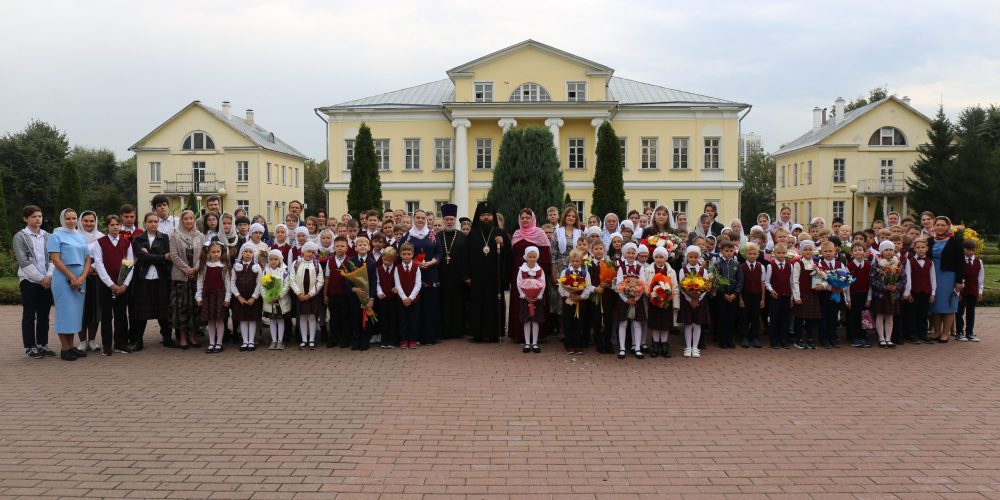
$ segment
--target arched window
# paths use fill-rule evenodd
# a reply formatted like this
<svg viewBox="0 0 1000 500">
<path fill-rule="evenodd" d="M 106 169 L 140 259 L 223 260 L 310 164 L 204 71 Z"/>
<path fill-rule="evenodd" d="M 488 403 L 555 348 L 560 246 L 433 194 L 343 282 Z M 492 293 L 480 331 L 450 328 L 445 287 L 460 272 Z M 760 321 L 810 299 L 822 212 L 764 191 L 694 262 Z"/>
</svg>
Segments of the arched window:
<svg viewBox="0 0 1000 500">
<path fill-rule="evenodd" d="M 901 131 L 894 127 L 886 126 L 875 131 L 870 138 L 868 145 L 871 146 L 906 146 L 906 141 L 905 137 Z"/>
<path fill-rule="evenodd" d="M 206 133 L 201 131 L 195 131 L 186 136 L 182 144 L 182 150 L 214 150 L 215 148 L 214 142 L 210 136 Z"/>
<path fill-rule="evenodd" d="M 546 102 L 551 101 L 550 95 L 544 87 L 535 83 L 529 83 L 531 82 L 520 85 L 512 94 L 509 99 L 509 102 Z"/>
</svg>

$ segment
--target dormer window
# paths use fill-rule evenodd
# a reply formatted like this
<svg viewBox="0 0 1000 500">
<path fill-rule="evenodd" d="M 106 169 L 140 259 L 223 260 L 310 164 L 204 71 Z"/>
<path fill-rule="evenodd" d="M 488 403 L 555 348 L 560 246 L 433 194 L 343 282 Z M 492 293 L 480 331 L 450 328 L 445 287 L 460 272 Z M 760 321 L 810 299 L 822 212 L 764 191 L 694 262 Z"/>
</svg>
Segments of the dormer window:
<svg viewBox="0 0 1000 500">
<path fill-rule="evenodd" d="M 901 131 L 894 127 L 882 127 L 874 132 L 870 138 L 868 145 L 871 146 L 906 146 L 906 141 L 905 137 Z"/>
<path fill-rule="evenodd" d="M 474 96 L 475 102 L 493 102 L 493 82 L 474 82 Z"/>
<path fill-rule="evenodd" d="M 509 102 L 547 102 L 551 101 L 550 95 L 545 88 L 535 83 L 525 83 L 518 87 L 510 96 Z"/>
<path fill-rule="evenodd" d="M 567 82 L 567 101 L 586 101 L 586 82 Z"/>
<path fill-rule="evenodd" d="M 210 136 L 204 132 L 198 131 L 190 133 L 186 136 L 182 144 L 182 150 L 214 150 L 215 148 L 214 142 Z"/>
</svg>

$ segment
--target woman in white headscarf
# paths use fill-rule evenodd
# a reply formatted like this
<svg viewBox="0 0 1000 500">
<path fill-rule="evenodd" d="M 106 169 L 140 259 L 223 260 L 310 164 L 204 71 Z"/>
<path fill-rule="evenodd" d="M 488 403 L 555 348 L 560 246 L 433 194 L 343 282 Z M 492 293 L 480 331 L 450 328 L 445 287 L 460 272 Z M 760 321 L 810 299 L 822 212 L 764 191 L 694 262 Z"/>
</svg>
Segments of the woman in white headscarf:
<svg viewBox="0 0 1000 500">
<path fill-rule="evenodd" d="M 604 218 L 603 228 L 601 234 L 601 238 L 606 248 L 609 248 L 611 243 L 611 235 L 618 231 L 619 219 L 617 215 L 613 213 L 608 213 Z"/>
<path fill-rule="evenodd" d="M 82 328 L 79 334 L 80 344 L 79 349 L 86 351 L 97 351 L 101 348 L 96 341 L 101 315 L 101 308 L 98 291 L 98 276 L 92 265 L 90 272 L 87 276 Z M 98 228 L 97 214 L 93 211 L 88 210 L 81 213 L 76 227 L 78 232 L 86 240 L 89 255 L 94 256 L 97 241 L 105 235 Z"/>
<path fill-rule="evenodd" d="M 205 244 L 205 236 L 196 228 L 194 211 L 187 209 L 180 213 L 180 222 L 169 237 L 169 258 L 172 263 L 171 276 L 170 310 L 172 327 L 177 331 L 179 346 L 183 349 L 202 347 L 196 342 L 195 336 L 198 318 L 195 299 L 199 266 Z"/>
<path fill-rule="evenodd" d="M 62 349 L 61 359 L 71 361 L 87 355 L 85 351 L 73 346 L 73 337 L 81 332 L 86 289 L 86 282 L 91 266 L 91 259 L 85 237 L 77 229 L 77 215 L 74 209 L 64 209 L 60 215 L 60 225 L 46 243 L 46 250 L 49 254 L 56 271 L 53 277 L 51 286 L 55 305 L 55 331 L 59 337 Z"/>
</svg>

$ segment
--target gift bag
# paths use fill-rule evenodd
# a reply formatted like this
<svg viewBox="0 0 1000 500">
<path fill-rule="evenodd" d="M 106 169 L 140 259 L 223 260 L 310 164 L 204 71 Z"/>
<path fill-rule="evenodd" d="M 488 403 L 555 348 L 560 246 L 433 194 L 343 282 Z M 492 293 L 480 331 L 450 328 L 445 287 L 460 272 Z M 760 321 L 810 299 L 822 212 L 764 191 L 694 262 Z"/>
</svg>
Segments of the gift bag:
<svg viewBox="0 0 1000 500">
<path fill-rule="evenodd" d="M 863 310 L 861 317 L 861 325 L 862 329 L 867 330 L 874 329 L 874 321 L 870 310 Z"/>
</svg>

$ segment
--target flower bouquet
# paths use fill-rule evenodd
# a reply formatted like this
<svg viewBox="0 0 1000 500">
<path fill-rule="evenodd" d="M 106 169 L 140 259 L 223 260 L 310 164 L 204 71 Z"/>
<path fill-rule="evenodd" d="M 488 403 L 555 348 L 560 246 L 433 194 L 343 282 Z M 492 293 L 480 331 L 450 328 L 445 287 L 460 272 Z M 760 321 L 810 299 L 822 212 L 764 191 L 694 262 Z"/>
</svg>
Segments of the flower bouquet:
<svg viewBox="0 0 1000 500">
<path fill-rule="evenodd" d="M 275 277 L 269 273 L 265 273 L 261 279 L 261 284 L 263 291 L 264 302 L 269 304 L 277 302 L 280 298 L 280 294 L 283 284 L 283 279 Z M 287 270 L 283 275 L 287 278 Z"/>
<path fill-rule="evenodd" d="M 524 294 L 526 299 L 531 299 L 538 300 L 545 289 L 545 283 L 535 278 L 526 278 L 521 281 L 521 289 Z M 528 302 L 528 317 L 534 317 L 536 307 L 536 303 Z"/>
<path fill-rule="evenodd" d="M 425 262 L 426 258 L 426 253 L 424 252 L 420 252 L 420 253 L 415 256 L 414 255 L 413 261 L 418 267 Z"/>
<path fill-rule="evenodd" d="M 976 242 L 976 246 L 975 255 L 981 255 L 985 245 L 984 241 L 974 229 L 959 225 L 953 228 L 953 235 L 959 235 L 964 239 L 969 239 Z"/>
<path fill-rule="evenodd" d="M 624 295 L 628 299 L 633 299 L 637 300 L 642 297 L 646 289 L 646 285 L 642 280 L 637 277 L 631 276 L 627 276 L 616 286 L 616 290 Z M 628 305 L 628 319 L 635 319 L 635 305 Z"/>
<path fill-rule="evenodd" d="M 363 291 L 362 295 L 358 297 L 363 311 L 362 318 L 362 328 L 366 328 L 367 322 L 369 319 L 373 322 L 377 322 L 377 316 L 373 310 L 367 306 L 370 296 L 370 285 L 368 281 L 367 268 L 366 264 L 363 264 L 359 267 L 355 266 L 351 260 L 345 261 L 345 270 L 340 271 L 341 276 L 347 280 L 353 285 Z"/>
<path fill-rule="evenodd" d="M 848 271 L 842 268 L 838 268 L 827 273 L 827 283 L 834 289 L 848 289 L 857 279 L 848 272 Z M 841 303 L 841 293 L 834 293 L 831 297 L 834 303 Z"/>
<path fill-rule="evenodd" d="M 670 233 L 662 232 L 654 235 L 650 235 L 639 242 L 648 248 L 651 254 L 656 248 L 660 247 L 665 248 L 672 257 L 679 251 L 681 240 L 678 236 Z"/>
<path fill-rule="evenodd" d="M 706 279 L 698 273 L 691 273 L 693 274 L 688 274 L 681 280 L 680 287 L 682 292 L 686 295 L 689 300 L 698 300 L 705 294 L 711 292 L 712 288 L 712 282 Z"/>
<path fill-rule="evenodd" d="M 576 272 L 571 272 L 565 274 L 559 278 L 559 284 L 572 294 L 575 295 L 579 295 L 587 286 L 586 280 L 583 276 Z M 564 302 L 568 305 L 576 304 L 575 318 L 579 318 L 579 303 L 571 300 L 571 297 L 567 297 Z"/>
<path fill-rule="evenodd" d="M 883 287 L 896 286 L 901 282 L 903 276 L 903 272 L 900 266 L 898 257 L 895 256 L 890 259 L 878 259 L 878 274 L 881 280 Z M 889 293 L 890 303 L 894 304 L 897 296 L 898 289 Z"/>
<path fill-rule="evenodd" d="M 600 262 L 598 270 L 600 284 L 606 283 L 610 285 L 617 277 L 617 269 L 611 259 L 606 257 Z M 594 304 L 599 306 L 602 314 L 604 313 L 603 306 L 603 298 L 601 293 L 592 293 L 590 299 Z"/>
<path fill-rule="evenodd" d="M 673 297 L 672 281 L 670 277 L 660 274 L 655 274 L 651 280 L 649 286 L 649 295 L 651 304 L 662 309 L 669 309 L 671 306 L 671 301 Z"/>
<path fill-rule="evenodd" d="M 827 280 L 828 280 L 828 273 L 821 269 L 814 263 L 808 263 L 803 260 L 803 268 L 810 272 L 811 279 L 810 280 L 810 285 L 813 290 L 822 291 L 831 291 L 831 287 Z"/>
<path fill-rule="evenodd" d="M 797 249 L 788 246 L 785 261 L 785 262 L 790 264 L 800 261 L 801 257 Z M 776 260 L 772 253 L 770 253 L 765 256 L 767 261 L 772 264 L 776 262 Z"/>
<path fill-rule="evenodd" d="M 120 287 L 123 285 L 130 272 L 131 272 L 134 266 L 134 261 L 127 259 L 123 259 L 121 262 L 120 269 L 118 275 L 116 279 L 116 285 Z M 113 295 L 113 298 L 117 298 L 119 295 Z"/>
<path fill-rule="evenodd" d="M 710 290 L 719 290 L 728 287 L 731 283 L 730 279 L 722 276 L 716 265 L 713 265 L 708 268 L 709 274 L 708 278 L 710 285 Z"/>
</svg>

